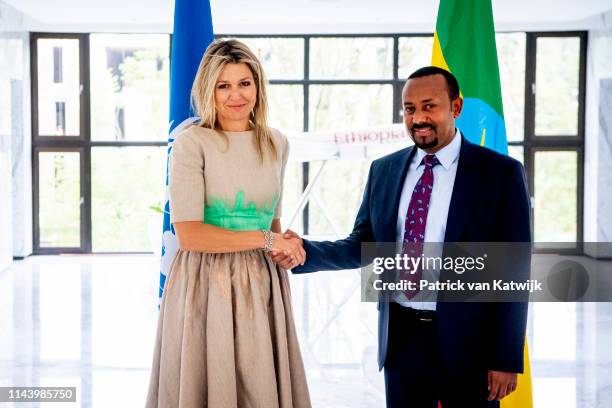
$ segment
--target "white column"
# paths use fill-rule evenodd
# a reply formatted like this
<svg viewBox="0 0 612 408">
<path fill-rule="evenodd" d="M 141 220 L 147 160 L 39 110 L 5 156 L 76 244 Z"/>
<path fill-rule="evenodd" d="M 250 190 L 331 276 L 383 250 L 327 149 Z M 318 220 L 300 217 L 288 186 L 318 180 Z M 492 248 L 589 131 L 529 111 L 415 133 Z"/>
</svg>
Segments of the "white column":
<svg viewBox="0 0 612 408">
<path fill-rule="evenodd" d="M 12 229 L 11 210 L 12 206 L 11 187 L 10 158 L 8 143 L 8 135 L 0 133 L 0 232 L 0 271 L 10 266 L 12 259 L 12 236 L 10 232 Z"/>
<path fill-rule="evenodd" d="M 4 154 L 0 170 L 0 196 L 1 202 L 0 227 L 1 231 L 0 240 L 4 243 L 3 248 L 7 247 L 6 243 L 10 242 L 10 257 L 24 257 L 32 254 L 32 215 L 31 130 L 29 39 L 29 32 L 32 21 L 27 16 L 0 0 L 0 110 L 3 114 L 0 118 L 0 137 L 3 148 L 0 154 Z"/>
<path fill-rule="evenodd" d="M 585 132 L 584 225 L 584 242 L 612 242 L 612 88 L 612 27 L 612 12 L 602 17 L 604 21 L 608 21 L 607 27 L 602 30 L 589 30 L 589 44 L 587 54 L 587 78 Z M 608 258 L 612 257 L 612 251 L 610 245 L 600 246 L 598 252 L 595 246 L 585 246 L 589 255 Z"/>
<path fill-rule="evenodd" d="M 12 86 L 13 104 L 12 109 L 13 115 L 12 138 L 11 144 L 13 199 L 13 257 L 25 257 L 31 254 L 33 249 L 32 191 L 31 126 L 31 99 L 29 69 L 30 60 L 29 55 L 29 40 L 25 32 L 23 38 L 15 39 L 16 53 L 21 54 L 20 75 L 13 80 Z"/>
</svg>

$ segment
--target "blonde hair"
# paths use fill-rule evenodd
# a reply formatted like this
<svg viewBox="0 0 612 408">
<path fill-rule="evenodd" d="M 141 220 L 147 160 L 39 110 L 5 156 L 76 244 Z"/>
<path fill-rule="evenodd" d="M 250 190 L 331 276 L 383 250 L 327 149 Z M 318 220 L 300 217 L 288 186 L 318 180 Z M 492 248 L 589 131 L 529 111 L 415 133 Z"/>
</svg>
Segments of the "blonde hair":
<svg viewBox="0 0 612 408">
<path fill-rule="evenodd" d="M 262 65 L 253 52 L 243 43 L 234 39 L 217 39 L 209 45 L 201 61 L 192 87 L 191 96 L 192 109 L 200 116 L 199 126 L 219 131 L 227 138 L 227 136 L 220 127 L 217 120 L 217 112 L 215 104 L 215 95 L 216 83 L 223 68 L 228 64 L 245 63 L 249 68 L 254 78 L 257 91 L 256 101 L 249 121 L 255 135 L 255 144 L 261 161 L 263 162 L 265 150 L 269 150 L 273 158 L 277 158 L 278 154 L 267 119 L 268 112 L 267 93 Z"/>
</svg>

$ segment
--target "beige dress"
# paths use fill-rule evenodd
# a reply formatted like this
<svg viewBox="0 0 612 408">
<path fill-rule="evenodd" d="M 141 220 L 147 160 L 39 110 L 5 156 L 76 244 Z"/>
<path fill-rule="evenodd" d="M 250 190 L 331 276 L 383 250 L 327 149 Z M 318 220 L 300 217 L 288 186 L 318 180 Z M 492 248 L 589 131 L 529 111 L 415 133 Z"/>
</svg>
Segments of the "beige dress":
<svg viewBox="0 0 612 408">
<path fill-rule="evenodd" d="M 178 250 L 167 278 L 160 311 L 152 370 L 146 407 L 271 408 L 299 408 L 311 406 L 307 384 L 292 314 L 290 293 L 287 272 L 279 268 L 259 249 L 230 253 L 208 253 Z M 288 140 L 275 129 L 273 135 L 279 158 L 273 161 L 268 153 L 263 164 L 259 160 L 252 132 L 226 132 L 227 138 L 208 129 L 192 126 L 183 131 L 174 141 L 169 168 L 169 182 L 171 222 L 200 221 L 235 230 L 256 230 L 270 227 L 273 218 L 280 218 L 283 176 L 288 154 Z"/>
</svg>

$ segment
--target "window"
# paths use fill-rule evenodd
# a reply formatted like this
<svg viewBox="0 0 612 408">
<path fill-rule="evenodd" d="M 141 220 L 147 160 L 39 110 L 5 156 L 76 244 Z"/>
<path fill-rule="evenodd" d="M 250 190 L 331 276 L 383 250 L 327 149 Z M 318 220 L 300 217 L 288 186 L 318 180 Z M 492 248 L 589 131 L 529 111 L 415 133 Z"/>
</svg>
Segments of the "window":
<svg viewBox="0 0 612 408">
<path fill-rule="evenodd" d="M 565 248 L 561 241 L 580 242 L 582 234 L 582 216 L 583 114 L 585 33 L 533 33 L 516 32 L 496 34 L 505 118 L 510 155 L 523 163 L 526 169 L 530 191 L 533 197 L 535 239 L 557 242 L 546 247 Z M 272 124 L 286 131 L 347 129 L 353 127 L 401 122 L 401 90 L 406 77 L 418 67 L 430 64 L 433 39 L 432 35 L 318 35 L 314 36 L 250 36 L 241 38 L 257 52 L 265 67 L 270 83 L 270 110 Z M 363 161 L 329 161 L 325 172 L 326 176 L 317 186 L 317 198 L 305 210 L 300 231 L 316 235 L 330 235 L 335 230 L 327 218 L 334 218 L 336 229 L 344 233 L 351 229 L 371 159 Z M 305 163 L 286 184 L 304 184 L 313 179 L 319 163 Z M 563 219 L 563 226 L 550 224 L 546 220 L 551 211 Z M 573 182 L 561 188 L 554 177 L 568 177 Z M 563 112 L 555 114 L 556 94 L 563 100 Z M 549 196 L 557 196 L 560 200 L 546 200 Z M 320 209 L 319 202 L 327 207 Z"/>
<path fill-rule="evenodd" d="M 81 188 L 80 172 L 81 158 L 81 151 L 71 149 L 69 150 L 42 150 L 34 157 L 37 162 L 38 171 L 36 175 L 38 180 L 39 212 L 39 229 L 39 247 L 44 248 L 50 247 L 71 248 L 79 248 L 81 244 L 81 210 L 80 206 Z"/>
<path fill-rule="evenodd" d="M 170 47 L 169 36 L 164 34 L 91 34 L 89 38 L 90 50 L 89 70 L 91 79 L 91 141 L 124 141 L 128 142 L 167 141 L 169 110 L 169 60 Z"/>
<path fill-rule="evenodd" d="M 32 33 L 32 52 L 34 84 L 33 144 L 34 156 L 34 245 L 36 253 L 81 252 L 150 252 L 161 249 L 161 202 L 164 196 L 164 180 L 168 118 L 169 58 L 170 36 L 163 34 L 68 34 Z"/>
<path fill-rule="evenodd" d="M 36 83 L 33 121 L 35 154 L 42 154 L 42 148 L 77 149 L 82 165 L 79 178 L 70 182 L 80 184 L 81 195 L 77 196 L 82 222 L 80 226 L 84 251 L 151 251 L 156 245 L 140 240 L 110 242 L 105 237 L 110 227 L 115 232 L 127 218 L 134 220 L 135 233 L 144 238 L 159 202 L 154 201 L 164 183 L 153 185 L 158 167 L 165 171 L 165 144 L 167 132 L 169 77 L 169 36 L 161 34 L 40 34 L 33 34 Z M 496 34 L 509 154 L 524 164 L 533 203 L 534 239 L 547 243 L 544 249 L 560 250 L 568 240 L 576 251 L 582 238 L 582 205 L 584 149 L 584 96 L 586 32 L 540 33 L 516 32 Z M 350 129 L 355 126 L 382 125 L 401 122 L 401 91 L 406 77 L 418 67 L 430 64 L 433 38 L 430 34 L 396 34 L 392 35 L 279 35 L 237 36 L 252 48 L 263 63 L 269 84 L 270 124 L 288 134 L 305 131 Z M 375 156 L 362 160 L 340 160 L 327 162 L 324 179 L 317 185 L 316 196 L 292 227 L 301 233 L 331 236 L 334 231 L 345 233 L 351 229 L 360 201 L 369 165 Z M 314 178 L 320 163 L 289 163 L 286 174 L 283 225 L 287 225 L 306 184 Z M 117 172 L 124 174 L 145 174 L 137 196 L 148 197 L 146 205 L 136 208 L 124 181 L 116 177 Z M 36 212 L 38 219 L 50 216 Z M 41 201 L 37 211 L 47 208 Z"/>
<path fill-rule="evenodd" d="M 536 249 L 555 252 L 581 252 L 583 236 L 582 226 L 584 147 L 584 108 L 586 53 L 586 32 L 569 32 L 557 33 L 546 33 L 528 34 L 527 45 L 525 100 L 525 139 L 523 143 L 534 209 L 533 214 Z"/>
<path fill-rule="evenodd" d="M 82 137 L 84 130 L 84 112 L 81 108 L 83 95 L 81 89 L 85 72 L 81 69 L 79 62 L 83 55 L 82 44 L 76 35 L 45 35 L 34 36 L 32 51 L 36 78 L 35 84 L 37 92 L 33 115 L 33 124 L 37 131 L 37 136 L 61 138 L 65 137 L 78 138 Z M 58 115 L 60 109 L 64 118 L 60 121 Z M 58 102 L 63 103 L 63 108 L 58 107 Z"/>
</svg>

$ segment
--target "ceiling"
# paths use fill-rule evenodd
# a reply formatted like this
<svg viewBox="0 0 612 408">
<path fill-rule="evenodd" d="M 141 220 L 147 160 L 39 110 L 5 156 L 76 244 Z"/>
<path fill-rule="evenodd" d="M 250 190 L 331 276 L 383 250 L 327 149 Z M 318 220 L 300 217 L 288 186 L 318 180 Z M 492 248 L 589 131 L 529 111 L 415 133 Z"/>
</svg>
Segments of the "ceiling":
<svg viewBox="0 0 612 408">
<path fill-rule="evenodd" d="M 438 0 L 252 0 L 211 0 L 215 33 L 348 33 L 431 32 L 434 26 Z M 26 14 L 30 31 L 70 31 L 167 32 L 172 31 L 173 0 L 0 0 Z M 516 30 L 567 30 L 612 27 L 612 0 L 492 0 L 497 31 Z"/>
</svg>

